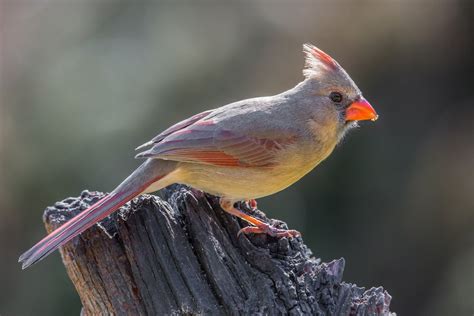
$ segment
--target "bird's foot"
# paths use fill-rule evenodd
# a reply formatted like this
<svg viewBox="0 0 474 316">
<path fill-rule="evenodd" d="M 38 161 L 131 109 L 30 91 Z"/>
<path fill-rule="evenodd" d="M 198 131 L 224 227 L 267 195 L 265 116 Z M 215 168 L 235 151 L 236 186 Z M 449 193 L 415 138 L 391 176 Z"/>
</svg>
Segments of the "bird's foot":
<svg viewBox="0 0 474 316">
<path fill-rule="evenodd" d="M 297 237 L 302 235 L 298 231 L 292 230 L 280 229 L 265 223 L 259 219 L 245 213 L 238 209 L 234 207 L 234 204 L 232 200 L 224 198 L 220 198 L 220 205 L 223 210 L 244 220 L 253 225 L 243 228 L 238 232 L 238 237 L 241 233 L 248 234 L 252 233 L 259 234 L 263 233 L 273 237 Z M 250 200 L 245 202 L 249 203 L 256 204 L 255 200 Z"/>
<path fill-rule="evenodd" d="M 248 226 L 243 228 L 238 232 L 237 236 L 238 236 L 243 233 L 244 234 L 251 234 L 249 233 L 258 234 L 266 234 L 270 236 L 279 238 L 286 237 L 300 237 L 301 233 L 295 230 L 291 230 L 281 229 L 275 227 L 268 224 L 263 223 L 263 224 L 256 226 Z"/>
</svg>

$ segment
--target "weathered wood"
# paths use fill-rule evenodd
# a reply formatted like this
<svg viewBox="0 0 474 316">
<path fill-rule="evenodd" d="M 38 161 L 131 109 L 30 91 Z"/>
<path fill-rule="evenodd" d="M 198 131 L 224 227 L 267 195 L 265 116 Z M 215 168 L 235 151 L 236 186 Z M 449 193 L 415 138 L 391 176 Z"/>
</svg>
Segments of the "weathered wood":
<svg viewBox="0 0 474 316">
<path fill-rule="evenodd" d="M 126 205 L 113 215 L 73 240 L 61 249 L 61 254 L 68 273 L 81 299 L 84 315 L 142 315 L 197 314 L 214 315 L 223 314 L 298 315 L 302 314 L 323 315 L 389 315 L 390 295 L 381 287 L 368 290 L 341 281 L 345 263 L 343 258 L 327 263 L 321 263 L 304 244 L 301 238 L 291 239 L 284 238 L 278 239 L 263 235 L 236 236 L 239 229 L 246 224 L 222 211 L 216 198 L 182 186 L 176 185 L 163 191 L 164 199 L 149 195 L 143 196 Z M 52 231 L 70 218 L 102 197 L 104 193 L 84 191 L 79 198 L 69 198 L 46 209 L 44 219 L 48 231 Z M 272 223 L 286 226 L 282 223 L 267 219 L 261 211 L 255 211 L 254 215 Z"/>
</svg>

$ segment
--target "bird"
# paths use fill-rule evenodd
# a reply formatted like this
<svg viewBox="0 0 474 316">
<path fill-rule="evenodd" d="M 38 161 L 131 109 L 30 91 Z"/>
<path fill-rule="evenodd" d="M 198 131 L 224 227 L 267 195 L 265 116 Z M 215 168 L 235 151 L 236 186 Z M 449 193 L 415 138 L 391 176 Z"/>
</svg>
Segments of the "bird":
<svg viewBox="0 0 474 316">
<path fill-rule="evenodd" d="M 248 222 L 248 226 L 242 228 L 239 234 L 261 233 L 280 238 L 301 236 L 298 231 L 277 228 L 239 209 L 237 202 L 247 202 L 254 206 L 256 199 L 279 192 L 296 182 L 328 157 L 347 132 L 357 126 L 359 121 L 370 120 L 375 121 L 379 116 L 347 73 L 336 60 L 312 44 L 308 43 L 302 45 L 306 63 L 303 69 L 304 80 L 292 88 L 277 95 L 246 99 L 197 114 L 170 127 L 136 149 L 141 151 L 136 157 L 145 161 L 108 195 L 80 213 L 45 237 L 30 249 L 20 256 L 19 261 L 24 269 L 41 260 L 58 248 L 106 217 L 137 196 L 157 191 L 175 183 L 180 183 L 219 197 L 220 205 L 223 210 Z"/>
</svg>

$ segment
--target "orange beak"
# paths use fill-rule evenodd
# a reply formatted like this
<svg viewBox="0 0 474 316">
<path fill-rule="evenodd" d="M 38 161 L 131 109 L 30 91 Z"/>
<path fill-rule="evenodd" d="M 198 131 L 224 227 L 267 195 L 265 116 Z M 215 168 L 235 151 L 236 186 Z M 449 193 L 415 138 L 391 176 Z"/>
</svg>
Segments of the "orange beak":
<svg viewBox="0 0 474 316">
<path fill-rule="evenodd" d="M 369 102 L 363 98 L 359 100 L 354 102 L 347 108 L 345 113 L 346 115 L 346 121 L 353 121 L 370 120 L 374 121 L 377 120 L 378 116 L 376 112 Z"/>
</svg>

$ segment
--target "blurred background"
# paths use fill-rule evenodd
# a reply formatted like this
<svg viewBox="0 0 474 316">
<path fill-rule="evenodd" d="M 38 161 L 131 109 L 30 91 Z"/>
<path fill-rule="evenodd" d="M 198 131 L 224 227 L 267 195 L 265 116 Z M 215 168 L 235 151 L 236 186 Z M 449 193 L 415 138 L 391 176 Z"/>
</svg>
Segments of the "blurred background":
<svg viewBox="0 0 474 316">
<path fill-rule="evenodd" d="M 134 159 L 134 148 L 175 122 L 198 112 L 245 98 L 276 94 L 292 87 L 302 80 L 303 55 L 301 45 L 305 42 L 314 43 L 338 60 L 353 78 L 381 116 L 376 123 L 368 122 L 350 134 L 329 159 L 291 188 L 259 201 L 259 206 L 271 217 L 282 219 L 301 232 L 316 256 L 326 261 L 341 257 L 346 258 L 345 280 L 366 287 L 383 285 L 393 297 L 392 310 L 402 315 L 472 315 L 474 311 L 474 176 L 473 1 L 246 1 L 227 2 L 205 1 L 196 4 L 184 1 L 64 1 L 0 0 L 0 250 L 0 315 L 70 315 L 79 313 L 81 304 L 56 253 L 29 270 L 21 271 L 17 257 L 45 234 L 41 218 L 44 207 L 69 196 L 76 196 L 84 189 L 109 191 L 141 163 Z"/>
</svg>

